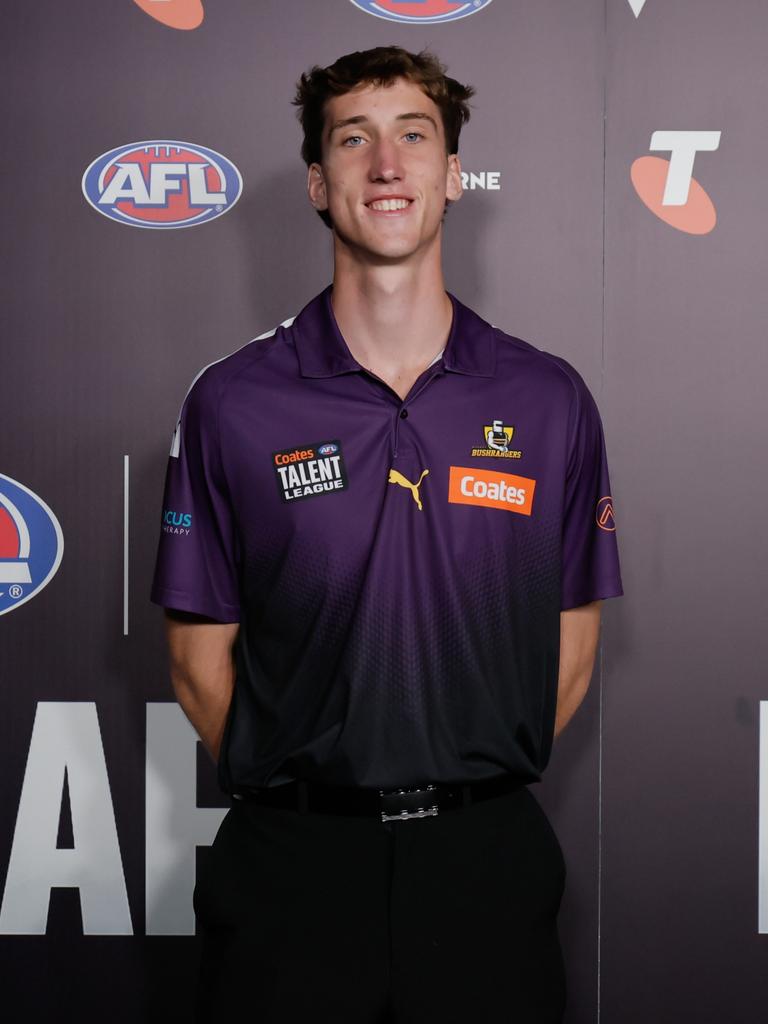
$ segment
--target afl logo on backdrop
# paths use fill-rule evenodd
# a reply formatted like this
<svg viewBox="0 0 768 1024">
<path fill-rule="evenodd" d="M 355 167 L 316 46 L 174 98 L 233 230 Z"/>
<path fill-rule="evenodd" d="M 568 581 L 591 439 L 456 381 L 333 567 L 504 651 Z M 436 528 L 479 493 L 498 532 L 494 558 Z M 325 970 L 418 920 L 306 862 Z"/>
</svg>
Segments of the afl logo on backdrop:
<svg viewBox="0 0 768 1024">
<path fill-rule="evenodd" d="M 238 200 L 242 191 L 242 179 L 238 170 L 225 156 L 204 147 L 179 141 L 155 140 L 129 144 L 104 153 L 91 163 L 83 175 L 82 188 L 87 201 L 102 214 L 122 223 L 145 228 L 168 229 L 187 227 L 213 220 L 229 210 Z"/>
<path fill-rule="evenodd" d="M 0 473 L 0 615 L 10 611 L 29 600 L 49 582 L 59 567 L 63 552 L 63 538 L 61 528 L 54 514 L 45 502 L 23 485 Z"/>
<path fill-rule="evenodd" d="M 372 15 L 389 20 L 410 23 L 434 23 L 455 20 L 468 16 L 489 5 L 493 0 L 350 0 L 354 5 Z"/>
</svg>

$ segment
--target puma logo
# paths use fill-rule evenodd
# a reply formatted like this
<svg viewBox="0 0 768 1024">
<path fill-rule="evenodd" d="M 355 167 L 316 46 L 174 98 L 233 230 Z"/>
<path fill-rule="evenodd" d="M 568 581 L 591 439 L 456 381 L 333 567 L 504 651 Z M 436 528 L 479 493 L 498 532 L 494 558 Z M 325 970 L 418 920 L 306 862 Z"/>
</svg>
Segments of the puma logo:
<svg viewBox="0 0 768 1024">
<path fill-rule="evenodd" d="M 394 483 L 407 488 L 411 491 L 413 497 L 417 504 L 419 510 L 422 511 L 422 504 L 418 492 L 419 488 L 424 477 L 429 473 L 428 469 L 423 470 L 416 484 L 406 479 L 399 471 L 390 468 L 388 479 L 388 483 Z"/>
</svg>

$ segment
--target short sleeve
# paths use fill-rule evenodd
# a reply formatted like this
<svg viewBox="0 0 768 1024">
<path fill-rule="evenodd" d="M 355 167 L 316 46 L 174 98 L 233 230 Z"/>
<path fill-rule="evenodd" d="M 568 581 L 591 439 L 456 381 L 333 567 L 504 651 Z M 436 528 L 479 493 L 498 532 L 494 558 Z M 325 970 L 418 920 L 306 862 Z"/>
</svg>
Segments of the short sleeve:
<svg viewBox="0 0 768 1024">
<path fill-rule="evenodd" d="M 238 622 L 240 618 L 238 578 L 238 548 L 234 517 L 222 467 L 218 433 L 218 395 L 210 374 L 203 371 L 194 382 L 184 402 L 173 438 L 166 474 L 159 543 L 151 595 L 152 601 L 166 608 L 197 613 L 221 622 Z"/>
<path fill-rule="evenodd" d="M 581 377 L 570 368 L 575 390 L 574 413 L 565 489 L 562 543 L 561 605 L 564 610 L 602 599 L 623 595 L 620 572 L 613 501 L 609 479 L 604 436 L 598 409 L 593 398 Z"/>
</svg>

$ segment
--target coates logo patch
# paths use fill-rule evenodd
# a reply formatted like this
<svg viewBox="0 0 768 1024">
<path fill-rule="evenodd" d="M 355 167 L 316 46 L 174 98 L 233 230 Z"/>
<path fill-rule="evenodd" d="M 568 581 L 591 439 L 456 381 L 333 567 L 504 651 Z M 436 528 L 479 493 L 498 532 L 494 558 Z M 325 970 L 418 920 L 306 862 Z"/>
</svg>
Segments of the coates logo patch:
<svg viewBox="0 0 768 1024">
<path fill-rule="evenodd" d="M 145 13 L 168 27 L 181 30 L 191 30 L 197 28 L 203 22 L 204 12 L 201 0 L 133 0 Z"/>
<path fill-rule="evenodd" d="M 514 427 L 505 425 L 502 420 L 496 419 L 492 424 L 483 426 L 484 447 L 474 447 L 470 454 L 475 457 L 501 457 L 518 459 L 522 457 L 522 451 L 509 448 L 514 432 Z"/>
<path fill-rule="evenodd" d="M 409 23 L 433 23 L 460 19 L 475 13 L 490 4 L 493 0 L 429 0 L 350 0 L 355 6 L 368 13 L 387 20 Z"/>
<path fill-rule="evenodd" d="M 336 440 L 273 452 L 272 456 L 279 492 L 283 501 L 288 502 L 343 490 L 348 484 L 340 442 Z"/>
<path fill-rule="evenodd" d="M 56 516 L 44 501 L 19 482 L 0 474 L 0 615 L 15 609 L 36 595 L 51 579 L 59 567 L 63 553 L 63 535 Z"/>
<path fill-rule="evenodd" d="M 129 144 L 104 153 L 92 162 L 83 175 L 82 190 L 90 205 L 107 217 L 136 227 L 162 229 L 189 227 L 216 219 L 234 206 L 242 193 L 242 179 L 238 170 L 225 156 L 204 147 L 179 141 L 155 140 Z"/>
<path fill-rule="evenodd" d="M 505 510 L 531 516 L 536 481 L 525 477 L 479 469 L 464 467 L 450 466 L 448 502 Z"/>
<path fill-rule="evenodd" d="M 596 520 L 597 524 L 600 528 L 609 532 L 615 532 L 616 529 L 613 509 L 612 496 L 603 496 L 598 502 L 596 510 Z"/>
</svg>

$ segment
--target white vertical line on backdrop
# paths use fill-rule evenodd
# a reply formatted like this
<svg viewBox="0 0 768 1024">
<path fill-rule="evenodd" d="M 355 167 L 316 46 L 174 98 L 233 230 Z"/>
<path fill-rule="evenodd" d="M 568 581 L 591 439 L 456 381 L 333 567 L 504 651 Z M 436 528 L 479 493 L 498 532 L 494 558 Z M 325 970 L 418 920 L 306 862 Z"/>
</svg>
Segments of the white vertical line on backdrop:
<svg viewBox="0 0 768 1024">
<path fill-rule="evenodd" d="M 760 701 L 759 732 L 758 842 L 758 933 L 768 935 L 768 701 Z"/>
<path fill-rule="evenodd" d="M 600 1024 L 601 1016 L 602 897 L 603 837 L 603 720 L 604 684 L 603 635 L 601 630 L 598 658 L 598 778 L 597 879 L 597 1007 L 596 1024 Z M 602 126 L 603 158 L 602 203 L 602 286 L 601 309 L 601 393 L 605 386 L 606 296 L 606 180 L 607 154 L 607 96 L 608 0 L 604 0 L 604 21 L 602 67 Z"/>
<path fill-rule="evenodd" d="M 124 470 L 123 477 L 124 488 L 123 503 L 123 527 L 124 531 L 123 546 L 123 635 L 127 637 L 129 629 L 129 471 L 129 455 L 125 454 L 123 466 Z"/>
</svg>

